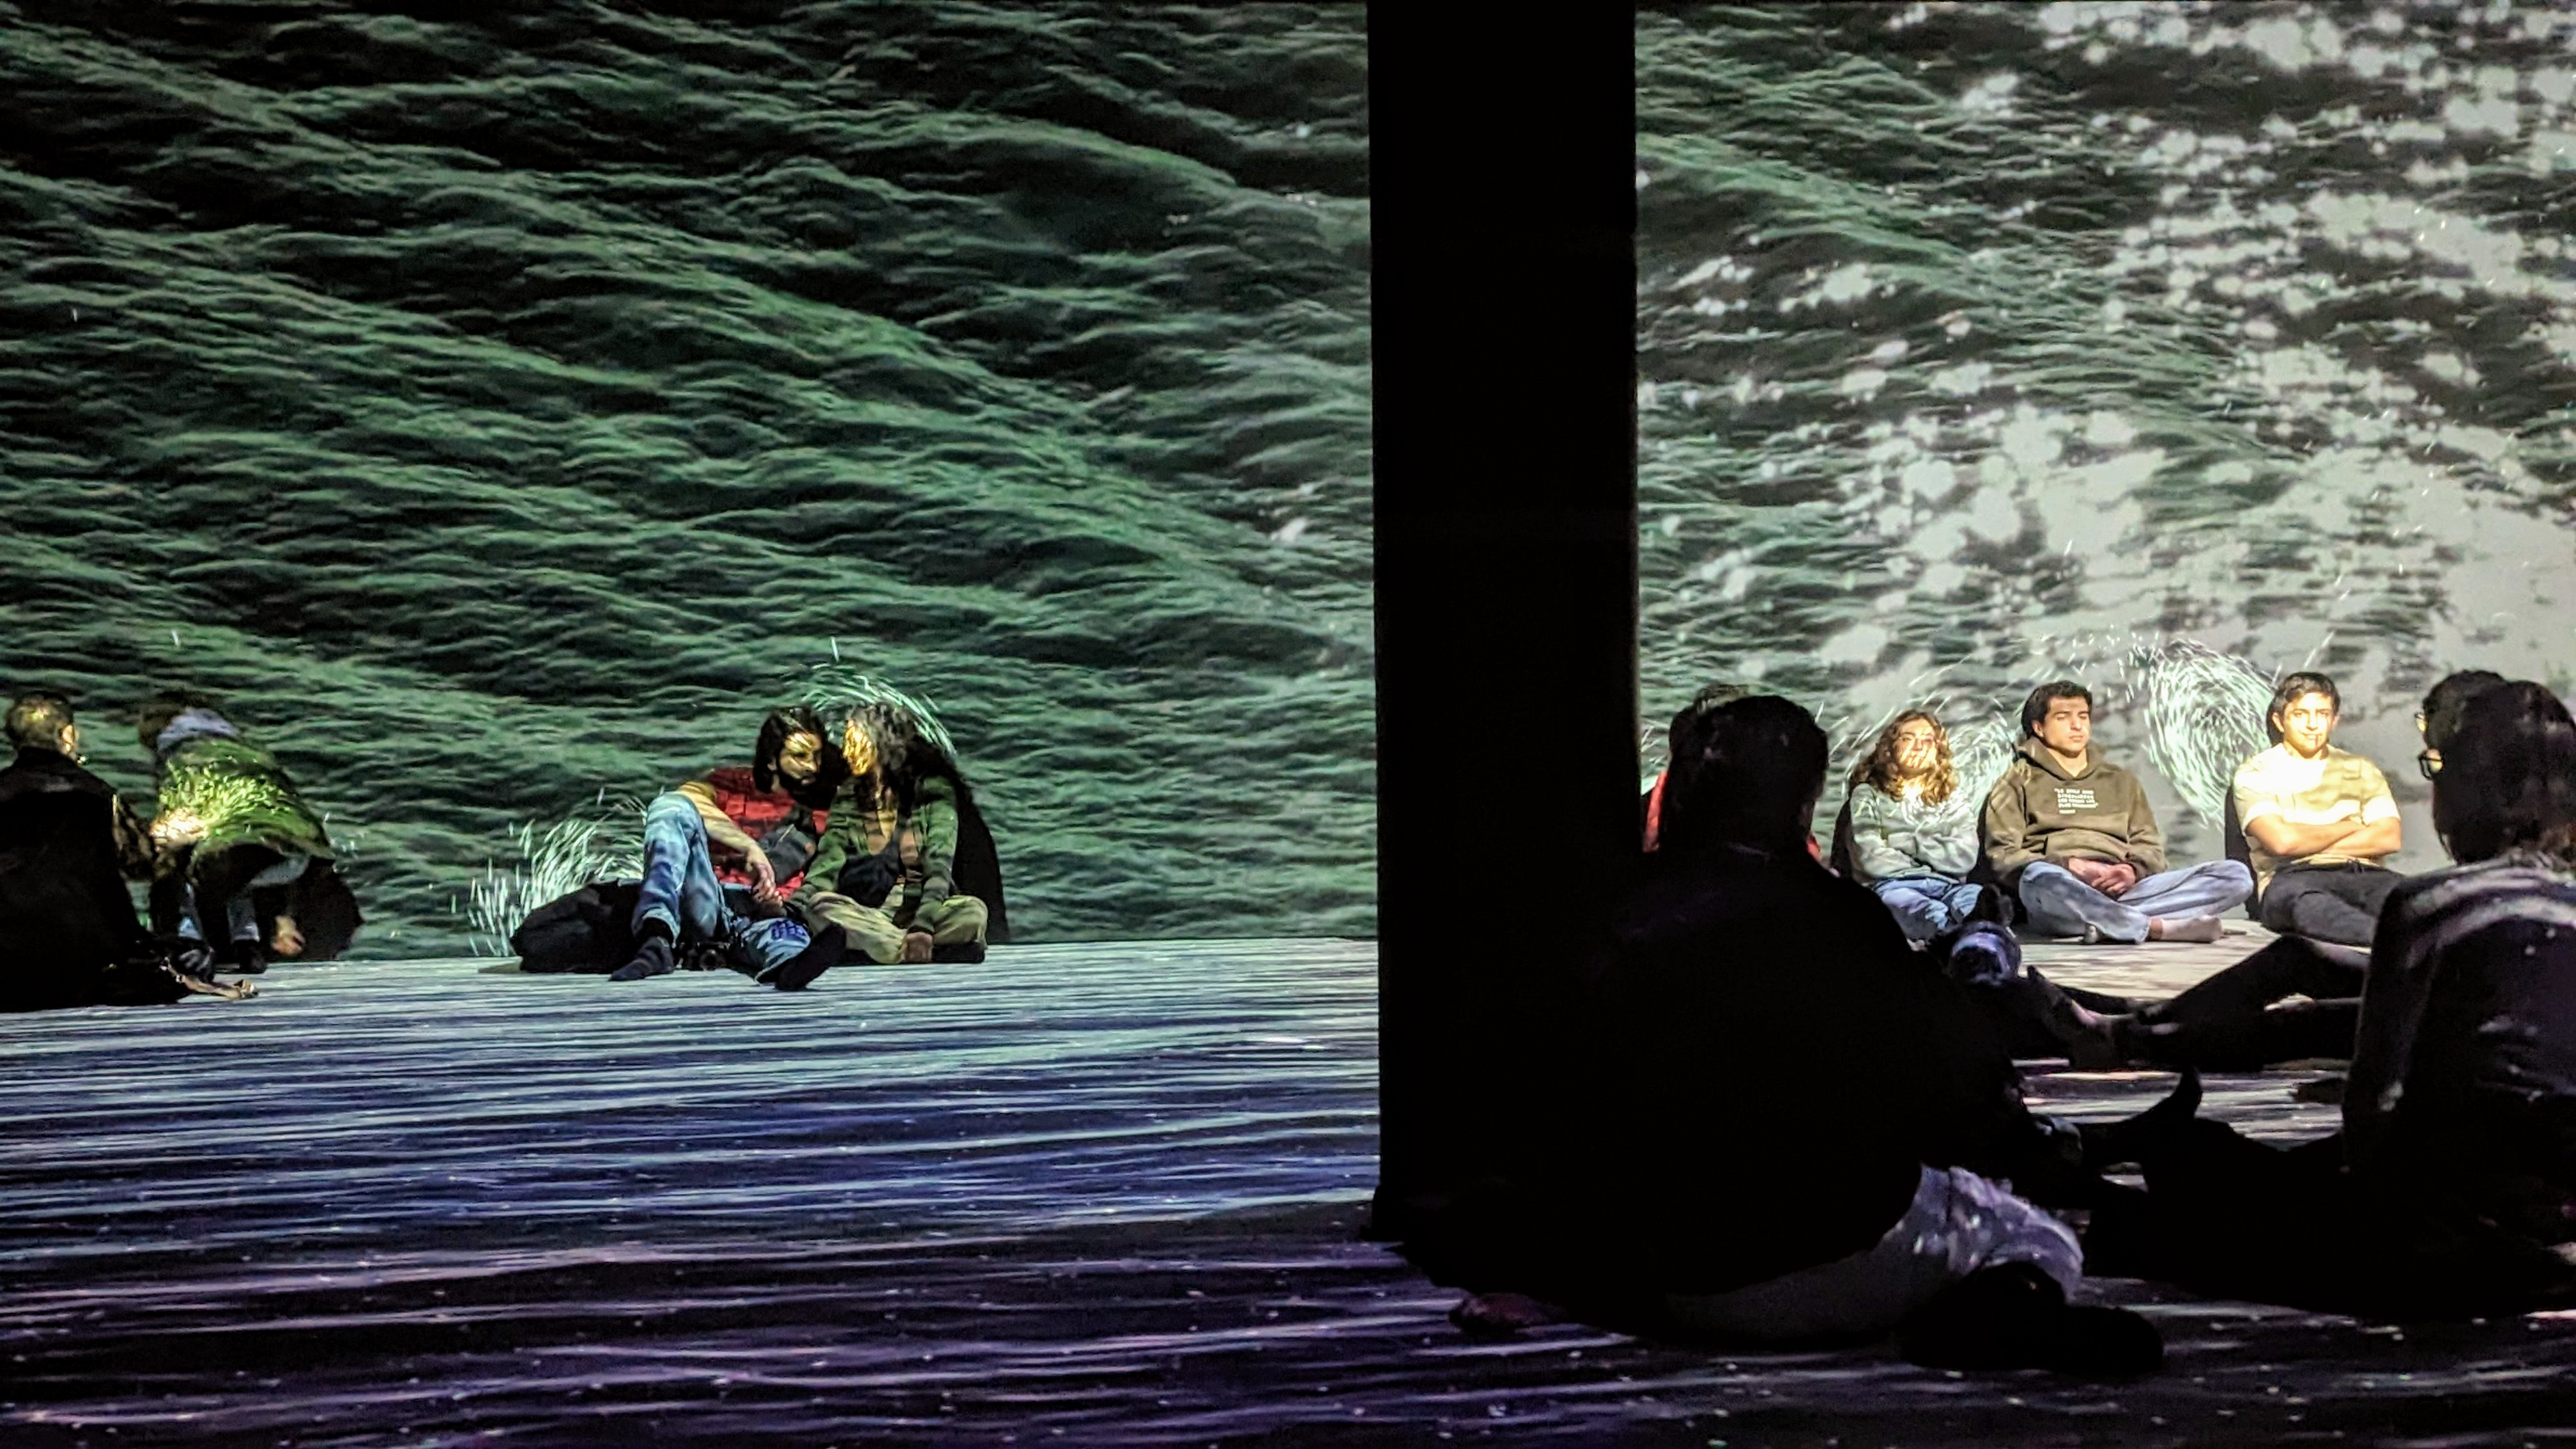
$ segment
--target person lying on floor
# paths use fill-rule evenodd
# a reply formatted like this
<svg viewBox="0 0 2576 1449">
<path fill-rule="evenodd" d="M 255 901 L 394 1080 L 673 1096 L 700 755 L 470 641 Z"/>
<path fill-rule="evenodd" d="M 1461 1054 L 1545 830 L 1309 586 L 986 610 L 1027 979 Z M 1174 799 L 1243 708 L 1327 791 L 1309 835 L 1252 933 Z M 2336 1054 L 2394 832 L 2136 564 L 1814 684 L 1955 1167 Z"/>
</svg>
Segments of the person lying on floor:
<svg viewBox="0 0 2576 1449">
<path fill-rule="evenodd" d="M 851 947 L 876 963 L 983 960 L 989 914 L 986 894 L 998 899 L 999 872 L 971 792 L 954 759 L 910 709 L 887 701 L 859 705 L 844 725 L 841 748 L 850 766 L 849 790 L 834 809 L 814 862 L 788 903 L 810 926 L 844 932 Z M 971 838 L 981 842 L 986 879 L 961 882 L 961 844 Z"/>
<path fill-rule="evenodd" d="M 335 851 L 319 814 L 305 801 L 274 754 L 257 744 L 206 695 L 182 690 L 158 694 L 140 708 L 137 737 L 154 761 L 158 801 L 150 832 L 167 853 L 150 891 L 154 930 L 193 939 L 228 969 L 257 974 L 274 958 L 322 959 L 345 947 L 359 922 L 356 907 L 334 872 Z M 308 939 L 291 902 L 307 899 L 330 902 L 332 918 L 327 944 Z M 264 930 L 257 899 L 266 891 L 281 905 Z"/>
<path fill-rule="evenodd" d="M 1878 899 L 1808 856 L 1808 822 L 1824 787 L 1827 741 L 1806 710 L 1766 695 L 1720 705 L 1695 722 L 1681 744 L 1660 848 L 1583 978 L 1579 1012 L 1569 1012 L 1561 1122 L 1532 1128 L 1534 1164 L 1447 1197 L 1402 1246 L 1434 1279 L 1471 1290 L 1457 1315 L 1466 1327 L 1504 1327 L 1560 1312 L 1625 1330 L 1766 1344 L 1860 1341 L 1895 1332 L 1907 1355 L 1929 1365 L 2129 1371 L 2153 1366 L 2162 1352 L 2153 1328 L 2134 1314 L 2068 1305 L 2082 1262 L 2071 1231 L 1974 1165 L 2005 1159 L 2011 1172 L 2040 1175 L 2027 1147 L 2045 1136 L 2022 1104 L 2013 1067 L 1958 989 L 1910 947 Z"/>
<path fill-rule="evenodd" d="M 1979 861 L 1975 822 L 1950 802 L 1959 785 L 1946 732 L 1934 716 L 1920 709 L 1905 711 L 1881 731 L 1869 755 L 1852 771 L 1847 798 L 1852 876 L 1885 902 L 1909 940 L 1924 943 L 1976 920 L 2001 920 L 2006 909 L 1998 891 L 1966 879 Z"/>
<path fill-rule="evenodd" d="M 2029 933 L 2127 944 L 2151 940 L 2215 941 L 2220 935 L 2219 915 L 2249 898 L 2254 878 L 2242 863 L 2222 860 L 2169 869 L 2162 838 L 2143 788 L 2131 773 L 2102 761 L 2090 744 L 2091 695 L 2081 684 L 2061 679 L 2035 688 L 2024 705 L 2022 747 L 1989 793 L 1983 815 L 1984 847 L 1993 876 L 2022 903 Z"/>
<path fill-rule="evenodd" d="M 2093 1217 L 2089 1245 L 2120 1268 L 2207 1292 L 2365 1316 L 2464 1317 L 2576 1304 L 2576 979 L 2576 722 L 2544 686 L 2516 681 L 2481 692 L 2466 704 L 2434 781 L 2433 822 L 2458 865 L 2404 881 L 2385 902 L 2367 973 L 2340 1133 L 2283 1150 L 2195 1116 L 2196 1076 L 2163 1108 L 2087 1145 L 2097 1158 L 2137 1161 L 2148 1187 L 2107 1196 Z"/>
<path fill-rule="evenodd" d="M 2146 1065 L 2246 1072 L 2290 1061 L 2351 1056 L 2370 952 L 2350 946 L 2285 935 L 2171 999 L 2124 1013 L 2083 997 L 2081 1004 L 2097 1011 L 2058 1011 L 2043 1018 L 2078 1066 Z M 2456 732 L 2467 701 L 2502 679 L 2485 671 L 2466 671 L 2439 680 L 2425 698 L 2423 713 L 2428 778 Z"/>
<path fill-rule="evenodd" d="M 2402 846 L 2397 806 L 2384 775 L 2373 763 L 2331 744 L 2341 701 L 2334 681 L 2325 674 L 2303 671 L 2286 676 L 2275 690 L 2266 725 L 2276 744 L 2239 765 L 2231 782 L 2236 813 L 2256 878 L 2260 920 L 2274 932 L 2350 946 L 2368 947 L 2382 902 L 2402 877 L 2382 863 Z"/>
<path fill-rule="evenodd" d="M 786 909 L 786 895 L 804 876 L 848 767 L 813 710 L 800 705 L 773 710 L 764 718 L 749 767 L 721 767 L 654 798 L 645 809 L 644 873 L 631 919 L 635 954 L 608 976 L 611 981 L 631 981 L 672 972 L 685 948 L 702 947 L 717 960 L 781 990 L 802 990 L 842 957 L 846 941 L 838 927 L 811 931 Z"/>
<path fill-rule="evenodd" d="M 136 917 L 125 879 L 150 877 L 157 854 L 145 828 L 106 782 L 82 767 L 79 730 L 69 698 L 51 691 L 31 691 L 10 704 L 4 723 L 15 758 L 0 774 L 0 1010 L 32 1010 L 73 1006 L 164 1003 L 197 994 L 237 999 L 256 994 L 246 985 L 220 983 L 208 973 L 178 969 L 174 942 L 157 949 Z"/>
</svg>

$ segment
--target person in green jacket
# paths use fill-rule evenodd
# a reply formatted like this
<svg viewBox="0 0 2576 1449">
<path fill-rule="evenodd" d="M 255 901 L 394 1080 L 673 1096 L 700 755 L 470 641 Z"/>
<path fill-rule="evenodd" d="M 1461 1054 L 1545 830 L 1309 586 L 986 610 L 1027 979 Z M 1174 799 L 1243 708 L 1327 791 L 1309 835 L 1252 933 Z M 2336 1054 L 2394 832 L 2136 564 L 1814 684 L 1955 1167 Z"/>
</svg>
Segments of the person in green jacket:
<svg viewBox="0 0 2576 1449">
<path fill-rule="evenodd" d="M 840 926 L 851 950 L 879 964 L 941 960 L 981 961 L 987 940 L 988 903 L 960 889 L 956 877 L 962 823 L 973 813 L 972 795 L 953 761 L 909 710 L 892 703 L 870 702 L 853 709 L 843 729 L 843 751 L 852 773 L 849 785 L 830 810 L 828 828 L 789 906 L 811 927 Z"/>
<path fill-rule="evenodd" d="M 270 956 L 322 958 L 345 946 L 357 923 L 356 909 L 334 873 L 335 851 L 320 816 L 304 800 L 273 753 L 253 742 L 205 695 L 172 690 L 147 701 L 138 715 L 138 738 L 154 760 L 159 806 L 150 830 L 171 864 L 156 874 L 151 897 L 154 930 L 196 937 L 215 957 L 241 972 L 262 972 Z M 335 920 L 325 949 L 316 950 L 299 915 L 307 901 L 328 907 Z M 277 907 L 263 931 L 256 899 L 272 889 Z"/>
<path fill-rule="evenodd" d="M 2137 777 L 2102 760 L 2090 746 L 2091 696 L 2079 682 L 2058 679 L 2035 688 L 2024 705 L 2022 748 L 1989 793 L 1983 812 L 1984 848 L 1992 874 L 2023 904 L 2030 933 L 2125 943 L 2153 940 L 2216 941 L 2220 933 L 2219 915 L 2250 897 L 2254 877 L 2242 862 L 2222 860 L 2169 869 L 2162 835 Z"/>
</svg>

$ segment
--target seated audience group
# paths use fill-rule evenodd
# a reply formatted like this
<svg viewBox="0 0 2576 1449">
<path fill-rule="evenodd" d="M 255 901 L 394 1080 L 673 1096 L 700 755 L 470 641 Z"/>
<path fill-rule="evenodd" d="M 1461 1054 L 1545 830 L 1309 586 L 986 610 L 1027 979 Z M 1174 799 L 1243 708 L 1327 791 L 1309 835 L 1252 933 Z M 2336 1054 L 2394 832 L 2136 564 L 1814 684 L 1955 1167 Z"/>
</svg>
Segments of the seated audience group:
<svg viewBox="0 0 2576 1449">
<path fill-rule="evenodd" d="M 1937 721 L 1901 715 L 1855 774 L 1842 876 L 1818 863 L 1807 825 L 1824 783 L 1824 735 L 1794 703 L 1732 691 L 1677 718 L 1642 879 L 1590 963 L 1552 1145 L 1416 1214 L 1404 1247 L 1437 1278 L 1468 1289 L 1458 1321 L 1497 1332 L 1559 1316 L 1753 1344 L 1845 1341 L 1890 1332 L 1918 1363 L 2125 1372 L 2153 1364 L 2162 1350 L 2143 1318 L 2067 1303 L 2086 1266 L 2233 1296 L 2394 1318 L 2461 1317 L 2576 1304 L 2576 722 L 2546 687 L 2471 671 L 2436 684 L 2420 718 L 2436 830 L 2455 865 L 2409 878 L 2383 869 L 2398 843 L 2394 806 L 2380 772 L 2330 743 L 2339 701 L 2329 679 L 2285 678 L 2269 712 L 2277 744 L 2236 771 L 2232 803 L 2249 861 L 2172 869 L 2135 779 L 2094 758 L 2084 692 L 2063 682 L 2033 692 L 2021 754 L 1986 799 L 1981 850 L 1924 827 L 1956 785 Z M 2259 884 L 2278 939 L 2168 1003 L 2079 1002 L 2037 980 L 1996 918 L 2011 900 L 2041 932 L 2100 941 L 2197 938 Z M 2232 1070 L 2305 1055 L 2348 1058 L 2342 1132 L 2284 1150 L 2198 1117 L 2200 1066 Z M 2073 1127 L 2029 1112 L 2012 1058 L 2015 1019 L 2049 1028 L 2071 1052 L 2179 1067 L 2183 1081 L 2168 1100 L 2129 1121 Z M 2082 1241 L 2044 1207 L 2090 1209 Z M 2021 985 L 2019 1014 L 1991 1009 L 2002 979 Z M 2102 1176 L 2134 1163 L 2145 1189 Z"/>
</svg>

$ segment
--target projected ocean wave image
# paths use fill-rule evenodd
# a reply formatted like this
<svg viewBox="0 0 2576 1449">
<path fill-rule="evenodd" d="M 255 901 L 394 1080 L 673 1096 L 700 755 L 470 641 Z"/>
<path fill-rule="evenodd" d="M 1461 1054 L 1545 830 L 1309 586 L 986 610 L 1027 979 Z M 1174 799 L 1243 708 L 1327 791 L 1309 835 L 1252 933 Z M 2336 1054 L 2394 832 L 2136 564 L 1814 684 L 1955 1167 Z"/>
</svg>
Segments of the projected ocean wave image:
<svg viewBox="0 0 2576 1449">
<path fill-rule="evenodd" d="M 1906 5 L 1656 10 L 1637 32 L 1643 703 L 1659 722 L 1708 679 L 1739 678 L 1817 705 L 1848 762 L 1895 710 L 1926 700 L 1999 767 L 2030 685 L 2066 673 L 2095 685 L 2105 749 L 2146 777 L 2170 835 L 2213 855 L 2223 771 L 2263 742 L 2258 712 L 2278 672 L 2323 667 L 2343 686 L 2346 744 L 2379 761 L 2409 800 L 2408 865 L 2438 860 L 2413 771 L 2415 700 L 2443 672 L 2478 665 L 2569 691 L 2576 674 L 2576 263 L 2576 10 L 2530 5 Z"/>
<path fill-rule="evenodd" d="M 239 8 L 0 3 L 0 570 L 0 690 L 67 688 L 84 709 L 91 765 L 132 796 L 149 793 L 133 708 L 163 686 L 204 689 L 282 759 L 328 821 L 370 917 L 358 956 L 464 951 L 473 892 L 596 811 L 747 757 L 762 714 L 826 665 L 864 672 L 936 705 L 998 840 L 1018 939 L 1370 934 L 1374 919 L 1369 583 L 1365 46 L 1359 7 L 505 6 L 480 21 L 290 5 Z"/>
</svg>

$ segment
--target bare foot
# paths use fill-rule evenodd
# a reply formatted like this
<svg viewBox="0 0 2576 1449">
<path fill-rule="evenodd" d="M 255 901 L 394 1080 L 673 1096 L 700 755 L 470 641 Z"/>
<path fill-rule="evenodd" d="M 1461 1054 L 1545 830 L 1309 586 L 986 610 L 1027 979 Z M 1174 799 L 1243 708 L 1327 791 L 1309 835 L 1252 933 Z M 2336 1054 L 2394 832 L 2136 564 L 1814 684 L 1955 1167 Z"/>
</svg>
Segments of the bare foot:
<svg viewBox="0 0 2576 1449">
<path fill-rule="evenodd" d="M 2222 923 L 2215 915 L 2178 920 L 2150 918 L 2148 936 L 2150 940 L 2196 943 L 2214 943 L 2222 938 Z"/>
<path fill-rule="evenodd" d="M 1462 1331 L 1476 1337 L 1499 1337 L 1562 1320 L 1563 1314 L 1553 1306 L 1526 1295 L 1509 1292 L 1468 1294 L 1449 1313 L 1450 1320 Z"/>
</svg>

